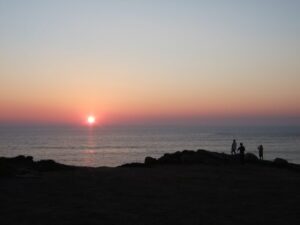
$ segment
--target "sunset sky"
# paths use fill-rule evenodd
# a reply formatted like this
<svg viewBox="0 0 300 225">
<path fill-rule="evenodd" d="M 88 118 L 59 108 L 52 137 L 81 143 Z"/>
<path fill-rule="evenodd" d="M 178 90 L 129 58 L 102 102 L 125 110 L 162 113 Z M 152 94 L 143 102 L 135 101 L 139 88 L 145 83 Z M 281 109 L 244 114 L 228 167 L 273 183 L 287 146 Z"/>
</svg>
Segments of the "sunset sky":
<svg viewBox="0 0 300 225">
<path fill-rule="evenodd" d="M 95 115 L 98 124 L 149 123 L 189 122 L 196 123 L 224 122 L 271 121 L 271 123 L 300 123 L 300 1 L 295 0 L 207 1 L 178 0 L 166 1 L 121 0 L 101 1 L 86 0 L 16 1 L 0 0 L 0 123 L 33 123 L 82 124 L 88 115 Z"/>
</svg>

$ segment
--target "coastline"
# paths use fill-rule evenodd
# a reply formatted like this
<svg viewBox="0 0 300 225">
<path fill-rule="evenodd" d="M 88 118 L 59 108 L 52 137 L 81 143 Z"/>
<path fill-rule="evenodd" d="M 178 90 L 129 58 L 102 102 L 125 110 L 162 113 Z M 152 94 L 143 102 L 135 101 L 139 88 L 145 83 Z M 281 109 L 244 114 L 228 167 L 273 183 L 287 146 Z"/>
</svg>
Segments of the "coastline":
<svg viewBox="0 0 300 225">
<path fill-rule="evenodd" d="M 9 177 L 27 175 L 31 173 L 40 172 L 63 171 L 87 168 L 92 169 L 126 167 L 150 167 L 168 165 L 222 165 L 233 166 L 241 164 L 240 159 L 238 154 L 232 155 L 224 153 L 214 152 L 201 149 L 195 150 L 185 150 L 172 153 L 167 153 L 158 158 L 154 158 L 149 156 L 146 156 L 143 163 L 137 162 L 126 163 L 115 167 L 87 167 L 62 164 L 50 159 L 35 161 L 33 157 L 21 155 L 14 157 L 0 157 L 0 177 Z M 251 153 L 246 153 L 244 157 L 245 164 L 249 165 L 283 168 L 298 171 L 300 171 L 300 164 L 291 163 L 284 159 L 280 158 L 276 158 L 273 160 L 259 160 L 255 154 Z"/>
<path fill-rule="evenodd" d="M 0 190 L 1 224 L 7 225 L 16 224 L 122 224 L 219 224 L 297 224 L 300 220 L 299 214 L 300 208 L 300 180 L 299 165 L 293 164 L 278 164 L 269 161 L 261 162 L 249 158 L 243 166 L 238 159 L 229 155 L 199 150 L 199 151 L 184 151 L 171 154 L 166 154 L 158 159 L 146 158 L 145 163 L 135 163 L 127 164 L 117 167 L 78 167 L 62 165 L 51 160 L 47 160 L 36 162 L 30 157 L 20 157 L 12 159 L 15 164 L 19 164 L 19 173 L 0 178 Z M 3 169 L 3 157 L 0 162 Z"/>
</svg>

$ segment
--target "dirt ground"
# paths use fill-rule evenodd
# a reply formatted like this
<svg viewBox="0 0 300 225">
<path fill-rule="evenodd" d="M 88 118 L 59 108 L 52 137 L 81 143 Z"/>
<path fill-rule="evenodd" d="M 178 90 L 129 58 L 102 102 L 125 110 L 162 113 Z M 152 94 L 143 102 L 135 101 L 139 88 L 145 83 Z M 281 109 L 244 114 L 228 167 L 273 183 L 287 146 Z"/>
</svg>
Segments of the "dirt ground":
<svg viewBox="0 0 300 225">
<path fill-rule="evenodd" d="M 150 168 L 83 168 L 72 171 L 50 172 L 41 173 L 38 177 L 0 178 L 0 224 L 5 225 L 41 224 L 50 225 L 80 224 L 84 225 L 95 224 L 103 224 L 154 225 L 159 224 L 164 225 L 173 224 L 198 225 L 202 224 L 209 225 L 235 224 L 240 225 L 279 224 L 300 224 L 300 173 L 285 169 L 264 167 L 245 164 L 247 165 L 222 165 L 218 166 L 206 165 L 171 165 L 157 166 Z"/>
</svg>

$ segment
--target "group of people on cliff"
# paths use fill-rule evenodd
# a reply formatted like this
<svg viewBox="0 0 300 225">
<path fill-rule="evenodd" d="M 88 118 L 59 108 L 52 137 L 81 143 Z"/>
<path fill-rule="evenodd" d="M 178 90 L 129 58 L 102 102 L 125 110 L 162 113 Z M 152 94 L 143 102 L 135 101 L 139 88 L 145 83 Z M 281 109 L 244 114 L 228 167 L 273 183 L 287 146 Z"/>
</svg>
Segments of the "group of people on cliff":
<svg viewBox="0 0 300 225">
<path fill-rule="evenodd" d="M 244 158 L 246 149 L 243 143 L 240 143 L 240 145 L 237 149 L 237 143 L 235 139 L 234 138 L 231 148 L 231 153 L 232 155 L 236 155 L 238 151 L 240 157 L 241 163 L 244 163 Z M 264 151 L 263 145 L 259 145 L 258 147 L 258 151 L 259 159 L 262 160 L 263 160 L 263 149 Z"/>
</svg>

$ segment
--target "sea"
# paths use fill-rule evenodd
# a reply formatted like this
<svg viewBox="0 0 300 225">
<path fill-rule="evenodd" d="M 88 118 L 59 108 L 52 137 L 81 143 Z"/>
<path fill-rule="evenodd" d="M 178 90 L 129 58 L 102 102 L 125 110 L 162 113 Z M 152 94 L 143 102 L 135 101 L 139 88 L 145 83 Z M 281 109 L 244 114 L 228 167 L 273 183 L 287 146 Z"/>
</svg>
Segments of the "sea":
<svg viewBox="0 0 300 225">
<path fill-rule="evenodd" d="M 0 126 L 0 156 L 7 157 L 12 157 L 20 155 L 28 155 L 33 156 L 35 160 L 48 159 L 52 159 L 61 163 L 70 165 L 98 167 L 105 166 L 113 167 L 132 162 L 142 162 L 146 156 L 159 157 L 166 153 L 170 153 L 187 149 L 188 150 L 204 149 L 217 152 L 222 152 L 230 154 L 232 140 L 236 139 L 238 143 L 243 142 L 246 148 L 246 152 L 258 153 L 257 147 L 261 144 L 264 146 L 264 157 L 268 160 L 272 160 L 278 157 L 286 159 L 290 162 L 295 163 L 300 163 L 300 127 L 288 126 L 203 126 L 132 126 L 113 127 L 101 126 L 96 127 L 44 126 L 23 127 L 13 126 Z"/>
</svg>

